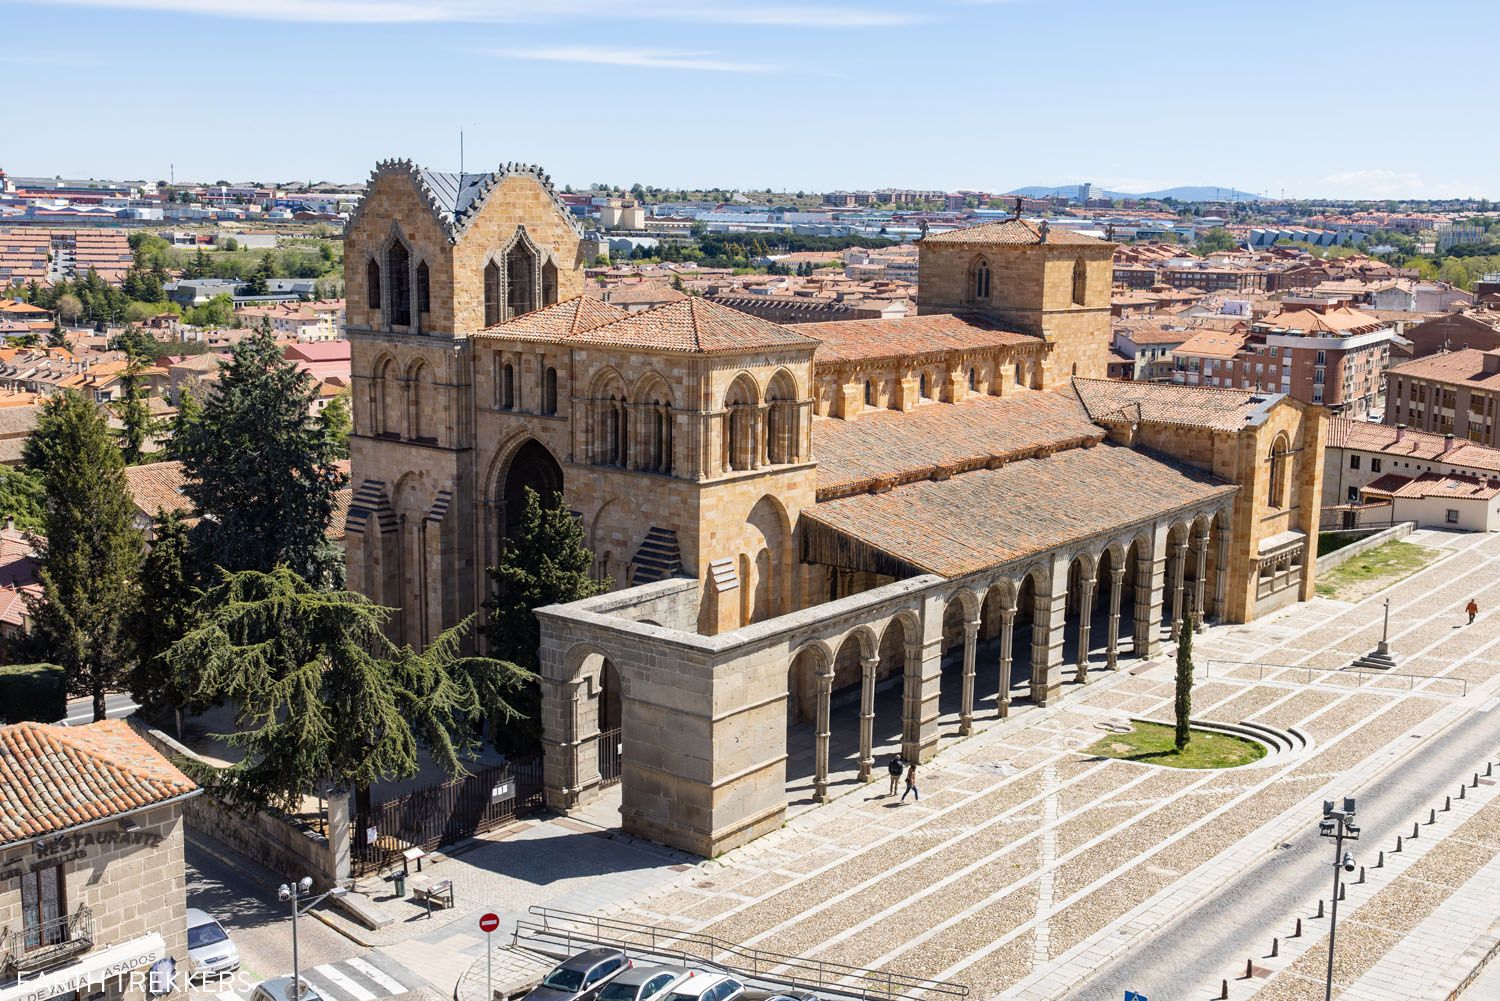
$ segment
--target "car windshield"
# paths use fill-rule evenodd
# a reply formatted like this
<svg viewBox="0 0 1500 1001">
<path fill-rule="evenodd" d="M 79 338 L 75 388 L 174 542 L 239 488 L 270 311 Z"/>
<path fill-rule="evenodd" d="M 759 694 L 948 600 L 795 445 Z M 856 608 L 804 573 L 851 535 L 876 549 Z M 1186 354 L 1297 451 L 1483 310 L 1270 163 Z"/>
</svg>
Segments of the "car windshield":
<svg viewBox="0 0 1500 1001">
<path fill-rule="evenodd" d="M 188 929 L 188 946 L 190 950 L 210 945 L 227 940 L 227 936 L 221 927 L 215 922 L 209 922 Z"/>
<path fill-rule="evenodd" d="M 639 985 L 629 984 L 623 984 L 616 981 L 605 986 L 599 995 L 600 1001 L 634 1001 Z"/>
<path fill-rule="evenodd" d="M 578 990 L 582 985 L 584 977 L 583 971 L 559 967 L 551 972 L 542 982 L 542 986 L 552 989 L 569 992 Z"/>
</svg>

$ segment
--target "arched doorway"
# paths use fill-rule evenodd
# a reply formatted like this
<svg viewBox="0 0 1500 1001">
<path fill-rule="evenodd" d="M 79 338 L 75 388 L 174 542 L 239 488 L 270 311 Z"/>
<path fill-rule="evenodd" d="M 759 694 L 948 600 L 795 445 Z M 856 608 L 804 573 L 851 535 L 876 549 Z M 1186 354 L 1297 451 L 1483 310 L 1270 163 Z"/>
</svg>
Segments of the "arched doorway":
<svg viewBox="0 0 1500 1001">
<path fill-rule="evenodd" d="M 555 506 L 563 490 L 563 474 L 560 466 L 547 449 L 535 439 L 528 439 L 515 453 L 508 464 L 499 493 L 500 538 L 505 539 L 512 537 L 519 529 L 520 518 L 525 506 L 525 492 L 528 487 L 537 493 L 544 509 Z"/>
<path fill-rule="evenodd" d="M 623 756 L 623 694 L 618 670 L 609 658 L 603 658 L 600 670 L 596 711 L 599 736 L 597 743 L 597 760 L 602 785 L 612 785 L 620 781 Z"/>
</svg>

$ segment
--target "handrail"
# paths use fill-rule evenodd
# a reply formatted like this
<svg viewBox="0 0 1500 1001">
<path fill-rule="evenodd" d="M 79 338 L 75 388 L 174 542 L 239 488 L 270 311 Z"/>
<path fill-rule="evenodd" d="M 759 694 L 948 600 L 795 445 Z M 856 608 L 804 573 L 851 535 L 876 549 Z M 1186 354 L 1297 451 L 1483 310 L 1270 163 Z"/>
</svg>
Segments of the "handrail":
<svg viewBox="0 0 1500 1001">
<path fill-rule="evenodd" d="M 806 989 L 837 993 L 851 998 L 892 1000 L 923 994 L 965 999 L 970 989 L 962 984 L 919 978 L 887 971 L 873 971 L 845 964 L 803 958 L 743 946 L 713 936 L 532 905 L 527 912 L 541 921 L 518 921 L 512 943 L 519 944 L 523 929 L 560 939 L 571 952 L 575 943 L 641 950 L 694 963 L 706 963 L 753 978 Z"/>
<path fill-rule="evenodd" d="M 1213 664 L 1227 665 L 1232 668 L 1253 667 L 1257 669 L 1257 680 L 1264 680 L 1267 671 L 1300 671 L 1306 674 L 1306 684 L 1312 684 L 1314 672 L 1326 677 L 1341 676 L 1358 678 L 1354 687 L 1363 687 L 1363 678 L 1403 678 L 1407 680 L 1407 691 L 1414 691 L 1417 682 L 1424 681 L 1455 683 L 1461 687 L 1460 697 L 1467 697 L 1468 681 L 1463 678 L 1438 675 L 1425 675 L 1403 672 L 1372 670 L 1351 667 L 1343 668 L 1327 668 L 1305 665 L 1270 664 L 1257 661 L 1243 661 L 1227 659 L 1205 659 L 1204 664 L 1205 678 L 1212 677 L 1211 668 Z"/>
</svg>

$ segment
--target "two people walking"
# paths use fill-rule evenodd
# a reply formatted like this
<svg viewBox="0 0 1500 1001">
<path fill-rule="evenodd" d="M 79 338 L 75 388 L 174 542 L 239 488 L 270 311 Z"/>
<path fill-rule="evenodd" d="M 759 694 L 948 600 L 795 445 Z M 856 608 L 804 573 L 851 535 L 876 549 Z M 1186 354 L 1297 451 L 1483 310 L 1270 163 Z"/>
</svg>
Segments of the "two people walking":
<svg viewBox="0 0 1500 1001">
<path fill-rule="evenodd" d="M 903 802 L 908 794 L 913 795 L 916 800 L 920 801 L 920 795 L 917 783 L 917 765 L 913 762 L 909 763 L 904 761 L 898 752 L 890 761 L 888 765 L 888 771 L 890 782 L 889 795 L 895 795 L 904 771 L 905 777 L 905 789 L 901 796 Z"/>
</svg>

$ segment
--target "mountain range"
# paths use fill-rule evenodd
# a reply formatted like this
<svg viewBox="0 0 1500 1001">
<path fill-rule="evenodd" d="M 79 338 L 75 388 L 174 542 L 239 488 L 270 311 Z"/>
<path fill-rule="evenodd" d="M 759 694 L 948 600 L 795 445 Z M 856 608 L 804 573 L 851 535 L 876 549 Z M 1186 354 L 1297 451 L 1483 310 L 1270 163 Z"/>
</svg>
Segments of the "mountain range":
<svg viewBox="0 0 1500 1001">
<path fill-rule="evenodd" d="M 1199 185 L 1195 186 L 1181 186 L 1145 192 L 1120 192 L 1095 187 L 1095 197 L 1114 199 L 1149 198 L 1161 199 L 1172 198 L 1178 201 L 1254 201 L 1263 200 L 1263 196 L 1226 187 Z M 1078 184 L 1057 186 L 1031 185 L 1014 189 L 1006 194 L 1037 198 L 1060 196 L 1076 196 Z"/>
</svg>

